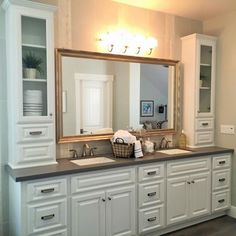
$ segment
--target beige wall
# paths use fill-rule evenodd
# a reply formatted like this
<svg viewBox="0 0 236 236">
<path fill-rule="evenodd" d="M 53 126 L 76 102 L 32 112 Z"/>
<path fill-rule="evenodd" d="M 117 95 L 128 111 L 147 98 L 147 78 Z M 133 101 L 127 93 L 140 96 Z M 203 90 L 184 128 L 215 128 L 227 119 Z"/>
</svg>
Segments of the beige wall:
<svg viewBox="0 0 236 236">
<path fill-rule="evenodd" d="M 232 12 L 232 13 L 225 15 L 217 17 L 208 21 L 204 22 L 204 33 L 216 36 L 218 37 L 217 46 L 217 52 L 216 75 L 216 144 L 220 146 L 236 149 L 236 139 L 235 135 L 220 134 L 220 124 L 228 124 L 236 126 L 236 108 L 234 103 L 236 98 L 236 32 L 235 24 L 236 20 L 236 12 Z M 236 186 L 236 173 L 234 170 L 236 169 L 236 165 L 235 154 L 233 157 L 232 170 L 232 186 Z M 236 188 L 232 187 L 232 205 L 236 206 Z"/>
</svg>

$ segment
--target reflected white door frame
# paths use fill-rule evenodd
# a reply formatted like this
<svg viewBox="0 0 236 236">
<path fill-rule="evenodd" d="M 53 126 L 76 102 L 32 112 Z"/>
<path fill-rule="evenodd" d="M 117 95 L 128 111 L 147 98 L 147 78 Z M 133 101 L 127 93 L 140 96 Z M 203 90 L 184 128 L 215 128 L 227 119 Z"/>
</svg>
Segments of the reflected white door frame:
<svg viewBox="0 0 236 236">
<path fill-rule="evenodd" d="M 81 133 L 81 129 L 86 134 L 90 134 L 97 130 L 105 128 L 112 128 L 112 123 L 113 85 L 113 75 L 95 74 L 87 74 L 75 73 L 75 88 L 76 110 L 76 133 Z"/>
</svg>

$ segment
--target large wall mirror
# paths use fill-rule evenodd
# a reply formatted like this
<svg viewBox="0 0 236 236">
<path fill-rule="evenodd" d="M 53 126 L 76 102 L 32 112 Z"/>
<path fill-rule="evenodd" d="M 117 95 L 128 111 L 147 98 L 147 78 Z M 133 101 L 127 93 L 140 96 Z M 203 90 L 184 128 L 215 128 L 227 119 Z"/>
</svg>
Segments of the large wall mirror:
<svg viewBox="0 0 236 236">
<path fill-rule="evenodd" d="M 134 132 L 143 128 L 147 131 L 148 135 L 155 135 L 176 132 L 178 99 L 178 61 L 169 60 L 118 55 L 87 52 L 62 49 L 56 49 L 56 86 L 57 140 L 59 143 L 83 141 L 107 139 L 111 137 L 113 133 L 119 129 L 127 129 Z"/>
</svg>

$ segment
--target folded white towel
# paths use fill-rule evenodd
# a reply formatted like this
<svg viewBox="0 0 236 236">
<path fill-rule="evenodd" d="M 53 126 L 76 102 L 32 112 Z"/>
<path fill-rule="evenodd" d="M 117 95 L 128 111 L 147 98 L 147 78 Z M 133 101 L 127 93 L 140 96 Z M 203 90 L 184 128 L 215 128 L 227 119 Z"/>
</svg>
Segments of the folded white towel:
<svg viewBox="0 0 236 236">
<path fill-rule="evenodd" d="M 134 148 L 134 152 L 135 158 L 143 157 L 142 147 L 141 146 L 141 142 L 138 140 L 133 143 L 135 143 Z"/>
<path fill-rule="evenodd" d="M 136 141 L 136 137 L 129 133 L 128 131 L 124 130 L 119 130 L 113 135 L 112 140 L 114 142 L 116 142 L 116 139 L 123 139 L 124 141 L 124 143 L 134 143 Z"/>
</svg>

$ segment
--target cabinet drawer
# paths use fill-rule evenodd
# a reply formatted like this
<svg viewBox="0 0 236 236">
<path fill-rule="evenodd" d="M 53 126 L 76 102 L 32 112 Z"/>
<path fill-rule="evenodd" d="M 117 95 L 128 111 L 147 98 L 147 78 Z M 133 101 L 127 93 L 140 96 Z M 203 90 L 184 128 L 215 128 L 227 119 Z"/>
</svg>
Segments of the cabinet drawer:
<svg viewBox="0 0 236 236">
<path fill-rule="evenodd" d="M 222 171 L 213 171 L 213 178 L 212 189 L 213 191 L 218 190 L 224 189 L 225 188 L 229 188 L 230 186 L 230 170 L 224 170 Z"/>
<path fill-rule="evenodd" d="M 214 124 L 214 119 L 212 118 L 199 118 L 197 119 L 196 120 L 196 130 L 213 130 Z"/>
<path fill-rule="evenodd" d="M 223 191 L 225 192 L 221 192 L 213 193 L 212 198 L 212 210 L 213 212 L 227 209 L 230 207 L 230 191 Z"/>
<path fill-rule="evenodd" d="M 138 168 L 138 180 L 141 181 L 149 180 L 153 180 L 161 178 L 165 177 L 164 176 L 164 165 L 163 163 L 159 163 L 159 164 L 146 165 Z"/>
<path fill-rule="evenodd" d="M 50 230 L 55 229 L 59 227 L 66 227 L 67 223 L 67 214 L 66 199 L 64 199 L 59 201 L 50 202 L 46 204 L 30 205 L 28 205 L 28 234 L 37 233 L 41 232 L 45 230 Z"/>
<path fill-rule="evenodd" d="M 55 197 L 61 197 L 66 196 L 67 192 L 67 184 L 66 179 L 53 179 L 55 180 L 46 181 L 42 181 L 30 183 L 27 184 L 27 200 L 28 202 L 32 201 L 41 200 L 46 200 Z"/>
<path fill-rule="evenodd" d="M 71 192 L 74 193 L 102 188 L 107 187 L 112 187 L 117 185 L 124 184 L 134 183 L 135 181 L 135 169 L 133 168 L 131 169 L 127 169 L 108 171 L 103 171 L 95 173 L 87 174 L 82 174 L 71 177 Z"/>
<path fill-rule="evenodd" d="M 226 154 L 224 155 L 214 156 L 213 159 L 213 169 L 229 168 L 230 168 L 231 164 L 231 156 L 230 154 Z"/>
<path fill-rule="evenodd" d="M 155 183 L 153 183 L 139 184 L 139 188 L 138 186 L 139 192 L 139 207 L 142 207 L 147 206 L 152 204 L 156 204 L 164 202 L 164 180 L 159 180 L 161 181 L 155 181 Z"/>
<path fill-rule="evenodd" d="M 17 148 L 18 148 L 19 160 L 20 163 L 32 163 L 39 162 L 48 161 L 52 159 L 54 155 L 54 147 L 53 143 L 52 143 L 48 142 L 50 143 L 45 143 L 26 145 L 18 145 Z"/>
<path fill-rule="evenodd" d="M 54 134 L 53 124 L 44 124 L 42 125 L 19 125 L 18 128 L 18 133 L 17 142 L 31 142 L 40 141 L 53 140 Z"/>
<path fill-rule="evenodd" d="M 197 145 L 201 145 L 213 143 L 213 139 L 214 135 L 213 136 L 213 131 L 203 131 L 205 132 L 198 131 L 197 133 L 196 131 L 195 138 L 195 144 Z"/>
<path fill-rule="evenodd" d="M 209 171 L 211 167 L 211 158 L 209 157 L 205 157 L 207 158 L 198 158 L 194 160 L 193 159 L 189 160 L 175 161 L 171 161 L 167 163 L 167 176 L 173 176 L 183 174 L 187 174 L 192 172 L 205 171 Z"/>
<path fill-rule="evenodd" d="M 163 205 L 161 205 L 156 207 L 139 210 L 139 233 L 144 233 L 148 231 L 155 230 L 162 227 L 164 224 L 164 209 Z"/>
</svg>

